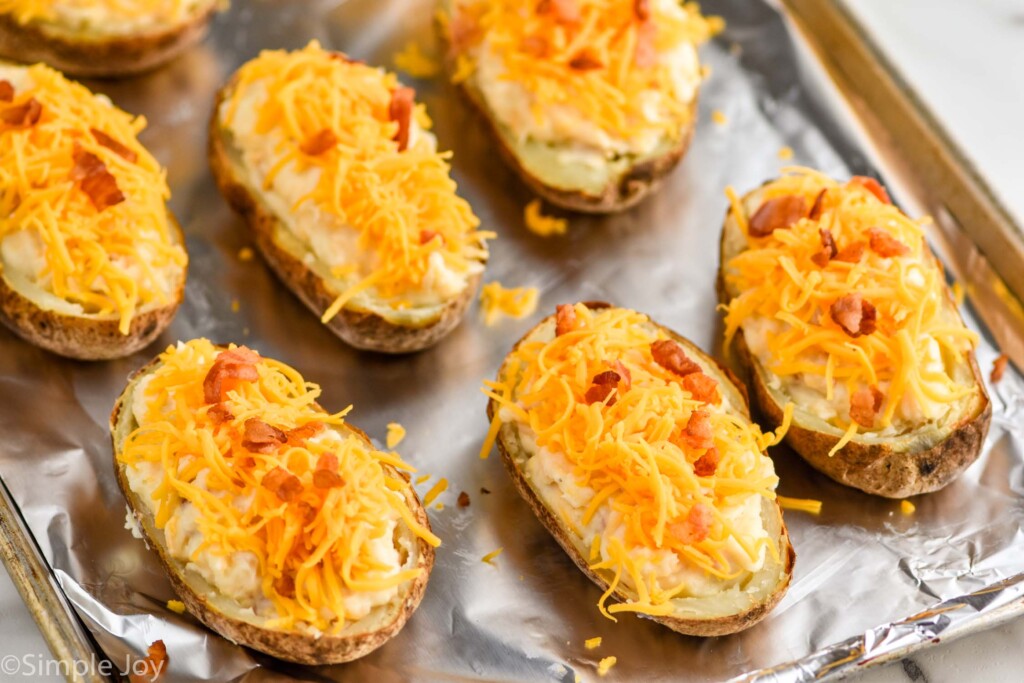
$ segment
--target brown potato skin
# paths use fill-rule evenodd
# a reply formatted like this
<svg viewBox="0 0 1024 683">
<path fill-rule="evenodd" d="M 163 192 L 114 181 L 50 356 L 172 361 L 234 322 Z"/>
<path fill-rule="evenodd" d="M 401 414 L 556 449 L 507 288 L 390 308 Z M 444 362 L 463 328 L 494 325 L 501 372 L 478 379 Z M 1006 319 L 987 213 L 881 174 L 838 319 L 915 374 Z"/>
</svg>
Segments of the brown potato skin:
<svg viewBox="0 0 1024 683">
<path fill-rule="evenodd" d="M 119 446 L 117 439 L 118 427 L 128 391 L 144 376 L 155 370 L 159 363 L 158 357 L 132 375 L 126 388 L 114 405 L 110 419 L 114 469 L 119 487 L 146 538 L 147 546 L 154 550 L 174 590 L 190 613 L 212 630 L 235 643 L 246 646 L 282 660 L 307 665 L 322 665 L 348 662 L 362 657 L 383 645 L 400 631 L 421 602 L 434 562 L 434 548 L 421 539 L 417 539 L 419 561 L 416 566 L 424 571 L 412 582 L 398 605 L 388 605 L 389 618 L 385 624 L 373 631 L 344 635 L 322 635 L 319 639 L 297 631 L 266 629 L 224 613 L 213 606 L 207 596 L 199 593 L 185 580 L 183 564 L 171 557 L 163 542 L 155 540 L 163 537 L 155 527 L 153 518 L 130 487 L 124 467 L 118 460 Z M 418 523 L 429 529 L 430 525 L 424 507 L 410 487 L 405 499 Z M 356 428 L 346 425 L 352 432 L 369 442 L 365 434 Z M 405 476 L 392 469 L 391 475 Z"/>
<path fill-rule="evenodd" d="M 234 171 L 227 152 L 228 142 L 219 123 L 219 112 L 221 104 L 234 87 L 234 79 L 218 93 L 209 126 L 209 141 L 208 156 L 214 177 L 221 192 L 228 202 L 245 220 L 253 235 L 257 248 L 282 282 L 319 318 L 340 293 L 328 287 L 323 280 L 305 264 L 280 245 L 274 236 L 277 231 L 286 229 L 272 212 Z M 344 307 L 326 326 L 345 342 L 358 349 L 394 354 L 411 353 L 431 347 L 451 332 L 461 321 L 479 286 L 481 276 L 477 275 L 470 279 L 465 289 L 456 297 L 448 301 L 438 316 L 419 325 L 394 324 L 375 312 Z"/>
<path fill-rule="evenodd" d="M 142 309 L 132 318 L 128 334 L 124 335 L 118 330 L 119 320 L 116 316 L 85 315 L 81 316 L 64 314 L 41 308 L 34 302 L 11 287 L 4 275 L 0 272 L 0 321 L 20 337 L 34 345 L 65 357 L 80 360 L 108 360 L 127 356 L 147 346 L 168 327 L 183 300 L 187 269 L 186 265 L 172 297 L 172 302 L 162 307 Z M 184 237 L 174 217 L 168 214 L 173 242 L 184 246 Z"/>
<path fill-rule="evenodd" d="M 783 578 L 767 600 L 737 614 L 703 619 L 666 616 L 649 618 L 681 634 L 706 637 L 727 635 L 745 630 L 757 624 L 775 607 L 785 594 L 791 580 L 796 555 L 789 538 L 780 507 L 773 501 L 766 501 L 762 513 L 777 514 L 780 531 L 777 545 L 783 566 Z M 518 493 L 522 496 L 541 523 L 586 576 L 604 591 L 610 586 L 609 576 L 593 570 L 557 518 L 547 507 L 529 484 L 524 473 L 519 469 L 514 456 L 514 445 L 507 440 L 504 425 L 499 431 L 496 443 L 504 465 Z M 686 349 L 687 354 L 697 357 L 714 367 L 720 367 L 716 361 L 708 356 L 691 342 L 670 329 L 657 326 Z M 716 379 L 724 384 L 728 383 L 743 401 L 741 408 L 744 415 L 749 418 L 745 390 L 733 382 L 731 373 L 723 372 Z M 549 320 L 550 315 L 528 332 L 513 346 L 513 351 L 539 327 Z M 498 407 L 492 398 L 487 404 L 487 417 L 492 420 Z M 626 601 L 629 597 L 620 587 L 612 594 L 618 601 Z M 587 304 L 589 308 L 607 308 L 607 304 Z M 504 364 L 499 373 L 499 378 L 505 371 Z"/>
<path fill-rule="evenodd" d="M 86 36 L 72 37 L 47 30 L 31 22 L 22 26 L 9 14 L 0 15 L 0 57 L 27 63 L 43 62 L 70 76 L 80 77 L 117 78 L 131 76 L 155 69 L 172 59 L 188 47 L 202 39 L 217 8 L 216 2 L 181 24 L 139 34 L 98 38 Z"/>
<path fill-rule="evenodd" d="M 903 443 L 867 443 L 856 436 L 831 458 L 828 454 L 840 438 L 801 424 L 796 413 L 784 440 L 796 453 L 813 467 L 835 481 L 871 494 L 889 498 L 900 499 L 941 489 L 954 480 L 979 457 L 991 420 L 991 406 L 974 353 L 967 355 L 974 380 L 981 394 L 974 409 L 949 427 L 949 434 L 933 446 L 925 448 Z M 753 390 L 755 405 L 773 430 L 782 423 L 784 407 L 775 400 L 766 383 L 766 368 L 750 353 L 741 329 L 735 336 L 732 349 L 741 368 Z M 729 213 L 727 209 L 720 244 L 720 265 L 717 282 L 719 301 L 727 305 L 731 299 L 725 285 L 724 268 L 727 261 L 726 234 L 729 224 Z M 944 285 L 946 299 L 962 322 L 948 286 Z M 749 193 L 741 199 L 745 204 Z"/>
</svg>

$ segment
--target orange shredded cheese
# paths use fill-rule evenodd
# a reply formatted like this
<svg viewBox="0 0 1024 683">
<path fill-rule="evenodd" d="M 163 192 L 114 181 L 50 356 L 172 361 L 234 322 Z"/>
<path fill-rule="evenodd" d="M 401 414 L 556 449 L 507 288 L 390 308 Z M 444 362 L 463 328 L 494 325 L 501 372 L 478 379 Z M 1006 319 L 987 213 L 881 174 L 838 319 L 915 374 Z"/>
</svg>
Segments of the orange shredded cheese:
<svg viewBox="0 0 1024 683">
<path fill-rule="evenodd" d="M 714 110 L 712 113 L 712 119 L 715 124 L 722 126 L 728 123 L 728 119 L 726 115 L 720 110 Z"/>
<path fill-rule="evenodd" d="M 823 505 L 822 501 L 810 499 L 799 499 L 782 496 L 777 496 L 777 502 L 783 509 L 788 510 L 808 512 L 815 515 L 820 514 Z"/>
<path fill-rule="evenodd" d="M 34 100 L 42 108 L 37 122 L 27 126 L 0 123 L 0 241 L 23 232 L 41 253 L 41 270 L 26 274 L 33 284 L 72 304 L 80 305 L 85 314 L 117 316 L 121 334 L 129 334 L 131 322 L 141 308 L 170 304 L 188 259 L 182 246 L 174 244 L 166 204 L 170 195 L 163 169 L 136 138 L 147 122 L 112 106 L 85 88 L 42 64 L 20 69 L 27 81 L 16 86 L 12 103 L 0 103 L 3 109 L 21 106 Z M 123 200 L 98 209 L 86 189 L 85 181 L 75 177 L 79 169 L 76 157 L 83 153 L 99 161 L 114 180 Z M 27 263 L 9 265 L 29 268 Z"/>
<path fill-rule="evenodd" d="M 780 160 L 787 161 L 792 159 L 794 155 L 794 152 L 792 148 L 788 146 L 783 146 L 785 147 L 780 148 L 777 155 Z"/>
<path fill-rule="evenodd" d="M 422 103 L 413 105 L 409 146 L 403 149 L 397 140 L 401 127 L 392 117 L 392 100 L 400 85 L 395 75 L 348 59 L 342 55 L 326 51 L 315 41 L 296 52 L 265 51 L 238 71 L 232 94 L 221 114 L 223 123 L 230 128 L 238 117 L 243 101 L 255 109 L 255 135 L 278 138 L 276 161 L 263 180 L 269 189 L 279 174 L 316 172 L 316 186 L 297 203 L 294 210 L 308 203 L 342 222 L 338 229 L 353 231 L 358 253 L 341 255 L 349 261 L 332 269 L 338 296 L 321 318 L 326 323 L 359 293 L 381 299 L 396 309 L 407 305 L 408 294 L 432 290 L 432 274 L 441 266 L 463 278 L 480 271 L 487 257 L 486 240 L 495 234 L 478 230 L 479 221 L 466 201 L 456 194 L 456 185 L 450 176 L 449 153 L 437 152 L 426 136 L 431 124 Z M 254 104 L 246 98 L 252 93 L 266 93 Z M 315 154 L 306 153 L 310 140 L 316 141 Z M 331 143 L 320 149 L 321 140 Z"/>
<path fill-rule="evenodd" d="M 165 604 L 169 610 L 178 614 L 183 614 L 185 610 L 185 606 L 183 602 L 176 600 L 170 600 Z"/>
<path fill-rule="evenodd" d="M 751 235 L 749 226 L 758 206 L 744 206 L 731 188 L 727 192 L 730 218 L 736 220 L 747 239 L 747 247 L 724 265 L 726 288 L 734 295 L 725 307 L 726 348 L 736 333 L 757 320 L 768 326 L 766 367 L 784 380 L 805 384 L 813 377 L 827 402 L 845 401 L 828 420 L 844 432 L 831 453 L 837 452 L 861 431 L 872 431 L 922 419 L 918 414 L 930 405 L 939 411 L 980 391 L 973 383 L 963 384 L 952 376 L 951 368 L 960 363 L 977 343 L 977 335 L 946 312 L 943 273 L 923 239 L 927 219 L 912 220 L 887 201 L 882 188 L 872 189 L 874 182 L 856 178 L 843 184 L 808 168 L 787 168 L 782 177 L 762 187 L 761 204 L 786 196 L 802 198 L 807 213 L 793 224 L 762 237 Z M 854 334 L 845 328 L 836 307 L 842 300 L 866 301 L 873 307 L 871 325 Z M 871 389 L 859 413 L 861 424 L 853 417 L 855 394 Z M 818 202 L 818 216 L 808 215 Z M 832 239 L 831 252 L 825 239 Z"/>
<path fill-rule="evenodd" d="M 203 338 L 167 348 L 143 389 L 144 411 L 140 424 L 128 435 L 118 458 L 128 469 L 157 466 L 162 476 L 150 499 L 156 526 L 171 536 L 171 528 L 181 523 L 177 513 L 187 504 L 195 508 L 201 543 L 187 559 L 201 563 L 201 552 L 230 557 L 239 552 L 252 553 L 258 562 L 261 594 L 274 605 L 268 628 L 292 629 L 301 622 L 326 632 L 338 631 L 349 621 L 345 595 L 391 590 L 417 577 L 422 570 L 383 564 L 372 550 L 375 539 L 391 539 L 393 526 L 400 522 L 432 546 L 441 543 L 429 528 L 419 525 L 405 500 L 414 493 L 398 470 L 414 471 L 394 454 L 376 450 L 361 435 L 344 427 L 345 410 L 329 415 L 316 404 L 321 388 L 304 380 L 295 369 L 269 358 L 257 358 L 254 380 L 233 379 L 230 371 L 220 386 L 207 381 L 223 352 Z M 210 392 L 220 389 L 221 402 L 210 404 Z"/>
<path fill-rule="evenodd" d="M 602 642 L 602 637 L 596 637 L 585 640 L 585 645 L 586 649 L 591 650 L 598 648 Z"/>
<path fill-rule="evenodd" d="M 392 422 L 387 424 L 386 446 L 390 449 L 395 448 L 406 437 L 406 430 L 400 423 Z"/>
<path fill-rule="evenodd" d="M 600 676 L 604 677 L 617 662 L 617 657 L 613 656 L 608 656 L 600 660 L 597 671 Z"/>
<path fill-rule="evenodd" d="M 541 208 L 542 204 L 540 199 L 534 199 L 526 205 L 524 212 L 524 222 L 529 231 L 540 236 L 545 237 L 555 235 L 562 235 L 567 232 L 568 224 L 567 219 L 550 216 L 546 216 L 541 213 Z"/>
<path fill-rule="evenodd" d="M 254 256 L 254 250 L 250 247 L 241 247 L 237 255 L 239 260 L 243 262 L 248 262 L 252 260 Z"/>
<path fill-rule="evenodd" d="M 425 495 L 423 500 L 424 504 L 428 506 L 442 493 L 447 490 L 448 482 L 446 478 L 441 478 Z"/>
<path fill-rule="evenodd" d="M 916 507 L 911 501 L 907 500 L 902 500 L 900 504 L 900 508 L 903 515 L 911 515 L 916 511 Z"/>
<path fill-rule="evenodd" d="M 503 551 L 503 547 L 500 547 L 484 555 L 481 559 L 482 562 L 491 564 L 495 563 L 493 562 Z"/>
<path fill-rule="evenodd" d="M 522 85 L 532 95 L 534 115 L 552 106 L 569 105 L 578 109 L 599 128 L 621 138 L 628 138 L 652 126 L 644 110 L 647 92 L 671 90 L 673 74 L 670 64 L 652 57 L 638 57 L 638 43 L 662 56 L 686 44 L 698 45 L 722 30 L 724 24 L 720 18 L 702 16 L 696 3 L 686 3 L 679 11 L 668 12 L 656 3 L 649 3 L 645 18 L 639 15 L 635 0 L 576 0 L 573 4 L 578 20 L 565 20 L 551 3 L 524 3 L 511 0 L 455 0 L 451 16 L 445 15 L 440 24 L 457 57 L 453 82 L 463 82 L 475 72 L 480 48 L 493 51 L 505 66 L 504 78 Z M 667 116 L 656 125 L 664 135 L 676 138 L 690 117 L 689 103 L 666 97 Z"/>
<path fill-rule="evenodd" d="M 498 282 L 489 282 L 482 287 L 480 297 L 481 307 L 486 325 L 491 326 L 504 316 L 521 319 L 535 312 L 538 300 L 538 290 L 532 287 L 506 288 Z"/>
<path fill-rule="evenodd" d="M 727 582 L 742 576 L 746 569 L 721 550 L 728 543 L 737 543 L 748 561 L 755 564 L 765 546 L 773 554 L 778 552 L 768 537 L 746 538 L 718 511 L 743 495 L 773 499 L 777 480 L 770 460 L 762 452 L 761 442 L 772 440 L 748 419 L 693 395 L 682 378 L 656 362 L 651 345 L 668 338 L 646 316 L 623 308 L 590 309 L 580 303 L 572 308 L 575 328 L 548 339 L 555 322 L 549 319 L 534 336 L 524 339 L 509 356 L 497 381 L 485 382 L 484 393 L 495 402 L 494 418 L 481 455 L 486 455 L 503 424 L 513 423 L 535 435 L 537 447 L 565 457 L 577 485 L 595 492 L 580 516 L 586 526 L 603 505 L 622 517 L 622 538 L 595 536 L 590 554 L 591 568 L 615 576 L 598 605 L 606 617 L 625 610 L 655 615 L 672 613 L 672 599 L 685 596 L 686 584 L 663 590 L 649 577 L 649 571 L 635 562 L 635 551 L 670 551 L 682 564 Z M 625 574 L 640 596 L 635 602 L 603 606 Z M 612 393 L 588 400 L 596 376 L 613 370 L 620 379 Z M 710 471 L 705 467 L 711 447 L 715 455 Z M 695 518 L 707 523 L 691 535 Z M 622 375 L 629 375 L 629 385 L 621 383 Z"/>
<path fill-rule="evenodd" d="M 427 55 L 419 43 L 415 41 L 409 41 L 401 51 L 393 56 L 393 62 L 396 68 L 406 73 L 413 78 L 431 78 L 437 75 L 441 69 L 441 65 L 435 57 Z"/>
</svg>

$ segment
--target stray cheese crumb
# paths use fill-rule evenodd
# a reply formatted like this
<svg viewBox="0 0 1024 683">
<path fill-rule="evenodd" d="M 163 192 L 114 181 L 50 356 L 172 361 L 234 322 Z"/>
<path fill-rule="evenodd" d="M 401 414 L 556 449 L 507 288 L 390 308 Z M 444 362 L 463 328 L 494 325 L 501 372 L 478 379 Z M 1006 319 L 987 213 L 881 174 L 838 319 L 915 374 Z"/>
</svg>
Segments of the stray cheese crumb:
<svg viewBox="0 0 1024 683">
<path fill-rule="evenodd" d="M 167 608 L 173 612 L 179 614 L 183 614 L 185 610 L 185 606 L 183 602 L 176 600 L 169 600 L 166 604 Z"/>
<path fill-rule="evenodd" d="M 421 484 L 427 481 L 432 477 L 428 474 L 424 474 L 419 476 L 416 480 L 416 484 Z"/>
<path fill-rule="evenodd" d="M 719 125 L 725 125 L 728 121 L 727 117 L 723 112 L 719 110 L 715 110 L 712 114 L 712 118 L 713 122 Z"/>
<path fill-rule="evenodd" d="M 537 306 L 538 296 L 538 288 L 505 288 L 498 282 L 491 282 L 483 286 L 480 296 L 481 308 L 484 315 L 485 324 L 490 326 L 503 316 L 507 316 L 517 319 L 523 318 L 535 312 Z"/>
<path fill-rule="evenodd" d="M 959 281 L 954 281 L 952 284 L 951 289 L 955 303 L 958 308 L 963 305 L 965 297 L 965 292 L 963 287 Z"/>
<path fill-rule="evenodd" d="M 250 247 L 242 247 L 238 252 L 237 256 L 240 261 L 245 262 L 251 261 L 253 259 L 254 255 L 253 249 Z"/>
<path fill-rule="evenodd" d="M 443 510 L 445 506 L 442 502 L 438 502 L 435 506 L 435 510 L 439 511 Z"/>
<path fill-rule="evenodd" d="M 802 499 L 790 498 L 782 496 L 777 496 L 777 501 L 782 508 L 787 510 L 802 511 L 817 515 L 820 514 L 822 507 L 822 501 L 810 499 Z"/>
<path fill-rule="evenodd" d="M 425 494 L 423 501 L 425 506 L 429 506 L 437 497 L 447 489 L 448 483 L 447 479 L 442 478 Z"/>
<path fill-rule="evenodd" d="M 596 637 L 585 640 L 585 645 L 586 649 L 591 650 L 598 648 L 602 642 L 602 637 Z"/>
<path fill-rule="evenodd" d="M 566 219 L 543 215 L 541 212 L 541 199 L 534 199 L 526 205 L 524 212 L 524 220 L 526 227 L 533 233 L 545 237 L 553 235 L 562 235 L 567 232 L 568 222 Z"/>
<path fill-rule="evenodd" d="M 913 503 L 908 500 L 902 500 L 900 506 L 901 512 L 905 515 L 910 515 L 914 513 L 916 509 L 916 507 Z"/>
<path fill-rule="evenodd" d="M 410 40 L 402 50 L 393 56 L 393 62 L 396 68 L 415 78 L 432 78 L 440 72 L 441 67 L 437 59 L 424 53 L 419 43 Z"/>
<path fill-rule="evenodd" d="M 605 676 L 612 667 L 616 664 L 617 660 L 616 656 L 610 656 L 604 658 L 600 660 L 598 667 L 598 672 L 599 676 Z"/>
<path fill-rule="evenodd" d="M 231 302 L 231 310 L 235 313 L 239 312 L 240 308 L 240 303 L 238 299 L 234 298 Z"/>
<path fill-rule="evenodd" d="M 480 561 L 490 564 L 494 564 L 493 560 L 503 552 L 503 547 L 500 547 L 495 550 L 485 555 Z"/>
<path fill-rule="evenodd" d="M 406 431 L 404 427 L 398 423 L 392 422 L 387 425 L 386 445 L 390 449 L 394 448 L 403 441 L 406 435 Z"/>
<path fill-rule="evenodd" d="M 792 148 L 788 146 L 783 146 L 778 152 L 778 158 L 781 160 L 787 161 L 792 159 L 794 155 L 794 152 Z"/>
</svg>

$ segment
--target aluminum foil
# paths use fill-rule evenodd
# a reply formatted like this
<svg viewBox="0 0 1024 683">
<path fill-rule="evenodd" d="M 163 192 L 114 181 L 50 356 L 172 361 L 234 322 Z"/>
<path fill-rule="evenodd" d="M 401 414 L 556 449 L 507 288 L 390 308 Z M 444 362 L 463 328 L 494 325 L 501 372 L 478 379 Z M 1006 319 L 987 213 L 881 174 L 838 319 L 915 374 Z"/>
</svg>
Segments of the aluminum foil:
<svg viewBox="0 0 1024 683">
<path fill-rule="evenodd" d="M 948 489 L 915 499 L 916 513 L 901 515 L 899 504 L 842 487 L 816 473 L 783 447 L 773 451 L 784 495 L 825 500 L 820 517 L 791 511 L 785 515 L 798 556 L 793 584 L 777 609 L 760 625 L 740 635 L 705 640 L 680 636 L 650 621 L 626 615 L 613 624 L 595 609 L 600 593 L 573 565 L 513 490 L 498 458 L 477 457 L 487 426 L 480 381 L 493 376 L 513 342 L 559 302 L 597 299 L 639 309 L 713 351 L 721 334 L 713 287 L 726 184 L 746 190 L 779 173 L 781 147 L 795 149 L 795 161 L 841 176 L 874 171 L 855 122 L 775 9 L 755 0 L 705 1 L 705 11 L 725 16 L 729 29 L 701 52 L 713 71 L 701 94 L 700 122 L 691 152 L 658 195 L 626 214 L 608 218 L 573 217 L 568 236 L 543 239 L 524 230 L 521 211 L 532 196 L 496 156 L 479 120 L 443 79 L 413 82 L 435 122 L 440 143 L 454 151 L 454 174 L 487 228 L 499 232 L 485 279 L 539 287 L 543 296 L 536 317 L 486 327 L 476 311 L 437 348 L 400 359 L 356 352 L 339 341 L 276 280 L 261 261 L 237 258 L 251 238 L 215 190 L 205 158 L 205 127 L 215 91 L 236 67 L 265 48 L 298 48 L 312 39 L 383 66 L 410 40 L 433 45 L 432 1 L 236 0 L 205 42 L 167 68 L 137 81 L 90 84 L 151 122 L 142 139 L 168 168 L 173 209 L 185 228 L 191 263 L 185 303 L 168 332 L 147 351 L 121 361 L 87 364 L 58 359 L 0 330 L 0 473 L 69 601 L 103 652 L 115 662 L 143 653 L 148 643 L 163 638 L 171 658 L 167 681 L 206 680 L 557 680 L 594 679 L 598 660 L 612 654 L 619 659 L 606 680 L 716 680 L 753 675 L 781 681 L 809 680 L 846 672 L 1022 610 L 1024 455 L 1024 380 L 1012 371 L 991 392 L 995 414 L 983 457 Z M 172 341 L 198 336 L 246 344 L 294 365 L 324 388 L 324 406 L 333 411 L 354 403 L 351 421 L 380 439 L 391 420 L 409 429 L 400 451 L 419 470 L 451 481 L 430 521 L 443 542 L 423 604 L 399 636 L 376 652 L 350 665 L 313 669 L 284 665 L 230 643 L 164 606 L 174 596 L 154 556 L 124 528 L 125 505 L 114 480 L 106 419 L 129 374 Z M 978 362 L 987 371 L 997 353 L 983 333 Z M 492 566 L 480 559 L 499 546 L 505 549 Z M 583 640 L 602 636 L 600 649 L 586 650 Z M 471 496 L 468 509 L 454 504 L 462 490 Z M 726 124 L 712 123 L 714 110 L 724 113 Z M 967 324 L 980 329 L 970 309 Z"/>
</svg>

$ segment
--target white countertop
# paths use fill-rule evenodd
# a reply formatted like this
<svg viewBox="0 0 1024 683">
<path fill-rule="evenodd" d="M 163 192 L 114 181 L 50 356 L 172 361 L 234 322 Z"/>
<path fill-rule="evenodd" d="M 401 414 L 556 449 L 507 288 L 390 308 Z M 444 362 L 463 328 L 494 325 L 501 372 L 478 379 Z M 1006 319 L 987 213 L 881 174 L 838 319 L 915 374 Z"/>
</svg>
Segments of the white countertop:
<svg viewBox="0 0 1024 683">
<path fill-rule="evenodd" d="M 1024 119 L 1024 4 L 1021 0 L 979 0 L 969 3 L 957 0 L 851 0 L 851 5 L 929 105 L 1010 209 L 1024 220 L 1024 141 L 1019 122 Z M 948 683 L 976 680 L 996 683 L 1020 680 L 1024 664 L 1024 618 L 998 628 L 951 643 L 937 645 L 906 660 L 864 672 L 857 680 L 863 683 Z M 0 574 L 0 680 L 62 681 L 59 671 L 36 627 L 5 571 Z M 21 676 L 12 675 L 20 666 Z"/>
</svg>

